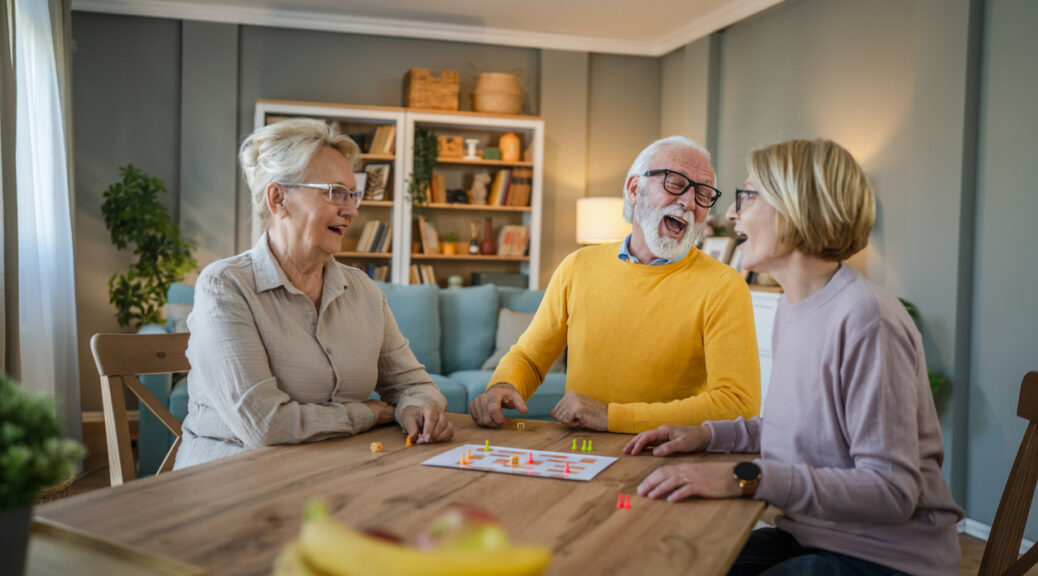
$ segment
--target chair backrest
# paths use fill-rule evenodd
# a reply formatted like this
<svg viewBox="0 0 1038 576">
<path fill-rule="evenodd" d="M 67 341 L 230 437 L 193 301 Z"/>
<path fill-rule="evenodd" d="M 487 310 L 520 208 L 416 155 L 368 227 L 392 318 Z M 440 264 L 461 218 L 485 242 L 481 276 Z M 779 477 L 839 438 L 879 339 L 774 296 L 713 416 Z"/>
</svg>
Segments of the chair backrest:
<svg viewBox="0 0 1038 576">
<path fill-rule="evenodd" d="M 138 375 L 189 371 L 190 367 L 186 355 L 189 334 L 184 333 L 168 334 L 95 334 L 91 340 L 91 350 L 100 376 L 111 483 L 113 487 L 136 478 L 123 390 L 124 385 L 174 434 L 175 439 L 157 473 L 171 470 L 182 435 L 180 422 L 139 382 Z"/>
<path fill-rule="evenodd" d="M 1038 562 L 1038 546 L 1033 546 L 1021 557 L 1019 552 L 1038 477 L 1038 371 L 1027 372 L 1022 381 L 1017 414 L 1029 422 L 1000 501 L 977 576 L 1001 576 L 1022 575 Z"/>
</svg>

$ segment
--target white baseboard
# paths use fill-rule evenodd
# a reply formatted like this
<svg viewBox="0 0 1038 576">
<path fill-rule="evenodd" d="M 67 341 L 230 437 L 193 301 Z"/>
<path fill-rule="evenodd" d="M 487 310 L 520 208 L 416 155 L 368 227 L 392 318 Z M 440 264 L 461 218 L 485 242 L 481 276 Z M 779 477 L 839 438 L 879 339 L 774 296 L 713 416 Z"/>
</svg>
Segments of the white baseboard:
<svg viewBox="0 0 1038 576">
<path fill-rule="evenodd" d="M 966 518 L 959 523 L 959 532 L 987 542 L 991 531 L 991 526 L 968 518 Z M 1035 543 L 1023 538 L 1020 549 L 1019 554 L 1024 555 Z"/>
</svg>

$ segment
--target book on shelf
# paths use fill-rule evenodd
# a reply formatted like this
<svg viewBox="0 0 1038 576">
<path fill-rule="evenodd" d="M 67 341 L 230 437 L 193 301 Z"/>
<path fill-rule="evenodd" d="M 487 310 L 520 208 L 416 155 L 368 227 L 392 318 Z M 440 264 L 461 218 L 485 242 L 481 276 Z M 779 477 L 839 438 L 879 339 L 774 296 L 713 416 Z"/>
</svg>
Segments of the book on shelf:
<svg viewBox="0 0 1038 576">
<path fill-rule="evenodd" d="M 488 200 L 488 205 L 495 206 L 502 206 L 507 191 L 510 178 L 510 171 L 507 169 L 499 169 L 496 173 L 492 182 Z"/>
<path fill-rule="evenodd" d="M 376 249 L 372 251 L 380 253 L 386 253 L 390 251 L 392 244 L 392 222 L 388 223 L 379 223 L 385 227 L 385 232 L 381 237 Z"/>
<path fill-rule="evenodd" d="M 379 253 L 385 253 L 389 251 L 391 247 L 392 229 L 391 223 L 384 222 L 377 220 L 370 220 L 365 224 L 356 248 L 356 252 Z"/>
<path fill-rule="evenodd" d="M 378 221 L 376 220 L 371 220 L 366 222 L 362 231 L 355 250 L 358 252 L 368 252 L 373 234 L 377 231 Z"/>
<path fill-rule="evenodd" d="M 419 235 L 422 247 L 423 254 L 441 254 L 439 245 L 438 234 L 435 228 L 426 218 L 419 216 L 418 219 Z"/>
<path fill-rule="evenodd" d="M 437 284 L 433 267 L 431 264 L 411 264 L 409 270 L 409 283 L 413 285 L 420 284 Z"/>
<path fill-rule="evenodd" d="M 446 177 L 443 173 L 433 172 L 430 181 L 429 195 L 428 196 L 430 202 L 437 203 L 447 203 Z"/>
<path fill-rule="evenodd" d="M 506 225 L 500 230 L 498 240 L 498 256 L 525 256 L 527 247 L 529 239 L 529 227 L 522 225 Z"/>
<path fill-rule="evenodd" d="M 392 124 L 378 125 L 374 132 L 368 154 L 389 155 L 394 154 L 395 146 L 395 136 L 396 126 Z"/>
<path fill-rule="evenodd" d="M 507 193 L 506 205 L 510 206 L 519 207 L 529 206 L 532 191 L 533 171 L 531 168 L 515 168 L 511 170 L 510 184 Z"/>
<path fill-rule="evenodd" d="M 380 265 L 372 263 L 355 262 L 350 264 L 353 267 L 365 273 L 370 278 L 374 280 L 385 282 L 389 279 L 389 266 L 385 265 Z"/>
<path fill-rule="evenodd" d="M 388 163 L 374 163 L 365 165 L 366 182 L 365 187 L 364 200 L 373 201 L 381 201 L 386 199 L 388 190 L 390 185 L 390 179 L 391 165 Z"/>
</svg>

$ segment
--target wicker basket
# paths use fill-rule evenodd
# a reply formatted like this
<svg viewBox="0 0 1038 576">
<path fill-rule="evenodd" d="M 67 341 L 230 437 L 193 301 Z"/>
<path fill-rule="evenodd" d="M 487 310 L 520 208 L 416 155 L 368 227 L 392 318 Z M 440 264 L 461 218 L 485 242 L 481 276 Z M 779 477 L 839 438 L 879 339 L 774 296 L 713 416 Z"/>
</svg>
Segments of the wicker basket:
<svg viewBox="0 0 1038 576">
<path fill-rule="evenodd" d="M 433 76 L 429 69 L 412 68 L 405 74 L 404 85 L 404 106 L 412 108 L 439 110 L 458 110 L 459 94 L 459 72 L 450 70 L 443 70 L 439 76 Z"/>
<path fill-rule="evenodd" d="M 437 135 L 438 152 L 438 156 L 442 158 L 461 158 L 464 156 L 463 147 L 463 142 L 464 138 L 461 136 L 455 136 Z"/>
<path fill-rule="evenodd" d="M 502 73 L 481 73 L 477 78 L 472 95 L 473 99 L 473 107 L 475 111 L 498 114 L 517 115 L 522 113 L 523 98 L 518 76 L 514 74 Z"/>
</svg>

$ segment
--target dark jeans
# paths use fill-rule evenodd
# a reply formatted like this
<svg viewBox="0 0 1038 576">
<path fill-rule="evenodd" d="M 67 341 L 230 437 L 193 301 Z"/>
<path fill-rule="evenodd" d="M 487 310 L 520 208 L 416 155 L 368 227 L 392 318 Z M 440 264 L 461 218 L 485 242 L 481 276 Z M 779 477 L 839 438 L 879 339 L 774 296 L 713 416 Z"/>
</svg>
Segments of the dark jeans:
<svg viewBox="0 0 1038 576">
<path fill-rule="evenodd" d="M 752 532 L 747 542 L 729 572 L 729 576 L 823 576 L 896 576 L 902 573 L 875 563 L 850 556 L 817 548 L 801 547 L 791 535 L 776 528 L 762 528 Z"/>
</svg>

